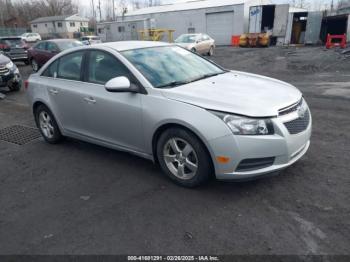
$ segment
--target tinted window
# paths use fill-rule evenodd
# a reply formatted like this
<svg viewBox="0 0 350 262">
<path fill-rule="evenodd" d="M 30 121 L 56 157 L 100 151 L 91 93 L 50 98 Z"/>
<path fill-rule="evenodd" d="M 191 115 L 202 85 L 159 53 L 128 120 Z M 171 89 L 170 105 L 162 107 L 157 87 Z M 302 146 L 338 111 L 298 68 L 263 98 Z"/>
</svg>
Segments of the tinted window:
<svg viewBox="0 0 350 262">
<path fill-rule="evenodd" d="M 58 69 L 58 77 L 61 78 L 71 80 L 80 80 L 81 67 L 83 55 L 83 52 L 76 52 L 69 54 L 60 58 L 60 61 Z"/>
<path fill-rule="evenodd" d="M 24 43 L 22 39 L 20 38 L 10 38 L 8 39 L 4 39 L 4 40 L 6 44 L 7 45 L 11 47 L 20 47 L 24 45 Z"/>
<path fill-rule="evenodd" d="M 100 84 L 104 84 L 113 78 L 121 76 L 127 76 L 130 80 L 130 74 L 128 69 L 118 60 L 113 56 L 105 52 L 99 51 L 91 51 L 90 53 L 89 72 L 87 81 L 90 82 Z"/>
<path fill-rule="evenodd" d="M 46 49 L 49 51 L 59 51 L 57 45 L 56 44 L 52 42 L 48 42 L 47 45 Z"/>
<path fill-rule="evenodd" d="M 35 47 L 35 49 L 44 50 L 45 48 L 46 43 L 45 42 L 42 42 L 38 43 Z"/>
<path fill-rule="evenodd" d="M 48 77 L 52 77 L 56 78 L 57 77 L 58 65 L 58 61 L 60 60 L 57 60 L 50 64 L 50 65 L 44 72 L 42 75 Z"/>
</svg>

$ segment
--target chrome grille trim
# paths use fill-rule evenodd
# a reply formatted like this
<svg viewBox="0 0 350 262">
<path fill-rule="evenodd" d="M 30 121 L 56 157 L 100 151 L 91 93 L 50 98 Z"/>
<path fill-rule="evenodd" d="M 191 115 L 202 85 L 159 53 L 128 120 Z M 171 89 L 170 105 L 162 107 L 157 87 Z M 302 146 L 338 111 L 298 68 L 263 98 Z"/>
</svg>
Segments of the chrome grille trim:
<svg viewBox="0 0 350 262">
<path fill-rule="evenodd" d="M 292 105 L 285 108 L 280 109 L 278 112 L 279 112 L 279 116 L 281 116 L 286 115 L 298 110 L 298 106 L 299 107 L 301 106 L 303 102 L 303 98 L 301 99 L 297 102 L 298 103 L 292 104 Z"/>
<path fill-rule="evenodd" d="M 5 75 L 7 75 L 9 73 L 9 69 L 8 68 L 4 66 L 5 67 L 0 67 L 0 76 Z"/>
</svg>

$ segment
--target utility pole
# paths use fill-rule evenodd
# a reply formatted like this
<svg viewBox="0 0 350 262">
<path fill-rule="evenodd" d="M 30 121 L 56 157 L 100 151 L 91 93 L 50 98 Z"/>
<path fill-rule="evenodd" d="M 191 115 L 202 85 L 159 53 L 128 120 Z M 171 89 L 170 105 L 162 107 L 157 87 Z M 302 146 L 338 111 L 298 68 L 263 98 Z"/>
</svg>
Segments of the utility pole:
<svg viewBox="0 0 350 262">
<path fill-rule="evenodd" d="M 115 2 L 116 1 L 112 0 L 113 14 L 113 21 L 117 20 L 115 18 Z"/>
<path fill-rule="evenodd" d="M 100 20 L 101 21 L 102 20 L 102 16 L 101 7 L 101 1 L 99 0 L 98 5 Z"/>
</svg>

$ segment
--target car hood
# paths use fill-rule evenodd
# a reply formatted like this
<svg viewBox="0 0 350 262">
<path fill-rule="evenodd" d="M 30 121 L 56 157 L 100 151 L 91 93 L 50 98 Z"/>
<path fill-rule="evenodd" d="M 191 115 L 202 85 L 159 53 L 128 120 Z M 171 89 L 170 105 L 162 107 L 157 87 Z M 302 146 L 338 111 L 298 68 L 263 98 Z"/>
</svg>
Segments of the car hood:
<svg viewBox="0 0 350 262">
<path fill-rule="evenodd" d="M 7 56 L 0 54 L 0 66 L 4 66 L 5 65 L 11 61 Z"/>
<path fill-rule="evenodd" d="M 302 96 L 301 92 L 293 86 L 287 83 L 275 79 L 253 74 L 235 71 L 230 72 L 177 87 L 169 89 L 162 89 L 162 94 L 167 98 L 195 105 L 207 109 L 254 117 L 264 117 L 277 116 L 280 109 L 287 107 L 299 101 Z"/>
</svg>

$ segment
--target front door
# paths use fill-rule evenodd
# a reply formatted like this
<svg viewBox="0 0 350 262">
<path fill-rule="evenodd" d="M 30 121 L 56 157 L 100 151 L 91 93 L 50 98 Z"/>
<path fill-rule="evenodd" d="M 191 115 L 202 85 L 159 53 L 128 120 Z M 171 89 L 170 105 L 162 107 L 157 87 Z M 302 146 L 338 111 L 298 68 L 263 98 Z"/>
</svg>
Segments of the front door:
<svg viewBox="0 0 350 262">
<path fill-rule="evenodd" d="M 89 52 L 89 57 L 87 65 L 87 72 L 85 80 L 87 82 L 85 86 L 85 97 L 86 101 L 85 106 L 89 125 L 88 129 L 91 137 L 100 141 L 138 151 L 142 151 L 144 147 L 143 133 L 142 128 L 142 113 L 141 98 L 142 94 L 134 93 L 112 93 L 107 91 L 104 87 L 105 83 L 111 79 L 120 76 L 127 76 L 132 83 L 133 81 L 133 76 L 125 66 L 116 58 L 111 54 L 104 51 L 95 50 Z"/>
</svg>

